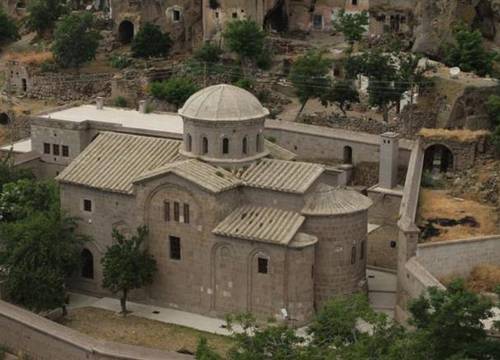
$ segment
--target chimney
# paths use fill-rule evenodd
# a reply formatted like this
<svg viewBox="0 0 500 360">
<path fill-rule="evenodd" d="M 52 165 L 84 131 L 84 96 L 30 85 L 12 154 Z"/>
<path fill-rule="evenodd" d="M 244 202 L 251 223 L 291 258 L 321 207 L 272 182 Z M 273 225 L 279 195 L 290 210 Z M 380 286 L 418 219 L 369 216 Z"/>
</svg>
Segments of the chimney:
<svg viewBox="0 0 500 360">
<path fill-rule="evenodd" d="M 140 100 L 139 103 L 139 113 L 146 114 L 147 110 L 147 101 L 145 100 Z"/>
<path fill-rule="evenodd" d="M 97 97 L 96 102 L 96 107 L 98 110 L 102 110 L 103 108 L 104 101 L 103 97 Z"/>
<path fill-rule="evenodd" d="M 388 132 L 381 134 L 380 153 L 379 178 L 379 187 L 386 189 L 393 189 L 397 184 L 398 163 L 399 153 L 399 134 L 392 132 Z"/>
</svg>

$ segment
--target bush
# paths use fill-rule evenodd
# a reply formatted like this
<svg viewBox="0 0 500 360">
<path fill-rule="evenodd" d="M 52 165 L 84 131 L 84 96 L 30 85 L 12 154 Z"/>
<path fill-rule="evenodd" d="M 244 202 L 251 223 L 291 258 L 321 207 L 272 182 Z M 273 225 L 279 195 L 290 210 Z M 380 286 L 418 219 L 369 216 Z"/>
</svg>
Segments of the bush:
<svg viewBox="0 0 500 360">
<path fill-rule="evenodd" d="M 12 19 L 0 8 L 0 42 L 8 40 L 16 40 L 19 38 L 18 29 L 16 24 L 14 20 Z"/>
<path fill-rule="evenodd" d="M 46 60 L 48 61 L 44 61 L 40 66 L 40 71 L 44 73 L 53 72 L 57 72 L 59 68 L 57 64 L 54 61 L 50 60 Z"/>
<path fill-rule="evenodd" d="M 128 56 L 124 55 L 113 55 L 110 60 L 110 65 L 114 68 L 119 69 L 123 69 L 131 65 L 132 61 Z"/>
<path fill-rule="evenodd" d="M 264 49 L 264 43 L 266 35 L 259 25 L 254 20 L 238 20 L 227 23 L 226 30 L 222 33 L 227 46 L 230 50 L 236 53 L 242 58 L 252 59 L 254 60 L 261 56 Z"/>
<path fill-rule="evenodd" d="M 495 128 L 491 135 L 491 140 L 495 148 L 497 155 L 499 155 L 500 153 L 500 125 Z"/>
<path fill-rule="evenodd" d="M 114 104 L 116 107 L 120 107 L 122 108 L 127 107 L 128 103 L 126 99 L 123 96 L 119 96 L 114 99 Z"/>
<path fill-rule="evenodd" d="M 234 85 L 244 89 L 250 91 L 254 88 L 254 81 L 248 78 L 244 78 L 240 79 L 235 82 L 234 81 Z"/>
<path fill-rule="evenodd" d="M 63 68 L 79 68 L 83 63 L 94 60 L 99 43 L 99 34 L 92 29 L 93 25 L 93 15 L 89 12 L 81 14 L 73 14 L 65 16 L 58 24 L 54 36 L 54 42 L 52 48 L 56 62 Z"/>
<path fill-rule="evenodd" d="M 172 45 L 172 41 L 168 33 L 163 33 L 159 26 L 147 22 L 138 32 L 132 43 L 132 52 L 134 57 L 147 58 L 165 56 L 168 54 Z"/>
<path fill-rule="evenodd" d="M 196 60 L 201 62 L 214 63 L 218 62 L 222 53 L 222 51 L 220 47 L 211 43 L 205 43 L 205 44 L 194 52 L 193 58 Z"/>
<path fill-rule="evenodd" d="M 260 69 L 264 70 L 268 70 L 271 68 L 273 55 L 271 49 L 267 49 L 261 53 L 257 58 L 256 60 L 256 64 Z"/>
<path fill-rule="evenodd" d="M 199 90 L 199 88 L 190 78 L 182 77 L 175 77 L 166 81 L 158 82 L 153 82 L 150 87 L 150 93 L 157 99 L 166 101 L 169 103 L 173 104 L 179 109 L 189 97 L 193 94 Z"/>
<path fill-rule="evenodd" d="M 30 30 L 36 31 L 40 35 L 47 31 L 52 30 L 56 22 L 62 14 L 66 14 L 68 10 L 64 5 L 65 1 L 61 0 L 33 0 L 29 3 L 28 10 L 28 14 L 27 25 Z"/>
</svg>

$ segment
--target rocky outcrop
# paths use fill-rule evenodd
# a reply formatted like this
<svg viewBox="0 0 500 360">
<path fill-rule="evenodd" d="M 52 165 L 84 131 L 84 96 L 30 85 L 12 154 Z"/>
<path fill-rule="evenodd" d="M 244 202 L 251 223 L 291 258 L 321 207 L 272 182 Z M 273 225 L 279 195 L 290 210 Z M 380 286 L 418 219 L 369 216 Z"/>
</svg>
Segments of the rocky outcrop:
<svg viewBox="0 0 500 360">
<path fill-rule="evenodd" d="M 443 44 L 452 40 L 452 33 L 454 26 L 463 23 L 470 25 L 480 30 L 485 38 L 495 41 L 496 44 L 500 45 L 500 0 L 418 0 L 417 3 L 415 17 L 418 23 L 415 30 L 415 41 L 413 47 L 413 51 L 423 53 L 433 57 L 440 57 Z"/>
</svg>

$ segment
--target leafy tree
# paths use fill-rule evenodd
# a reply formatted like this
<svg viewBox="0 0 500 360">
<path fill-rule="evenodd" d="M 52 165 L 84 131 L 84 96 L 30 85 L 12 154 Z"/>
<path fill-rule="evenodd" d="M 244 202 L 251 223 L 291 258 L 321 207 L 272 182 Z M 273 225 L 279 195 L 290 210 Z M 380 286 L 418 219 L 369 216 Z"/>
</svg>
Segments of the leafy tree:
<svg viewBox="0 0 500 360">
<path fill-rule="evenodd" d="M 448 44 L 445 50 L 445 63 L 450 66 L 457 66 L 466 72 L 474 72 L 479 75 L 482 76 L 493 73 L 493 63 L 497 58 L 497 53 L 485 50 L 482 44 L 482 33 L 478 30 L 472 31 L 462 26 L 455 30 L 455 44 Z"/>
<path fill-rule="evenodd" d="M 93 15 L 89 12 L 82 14 L 73 14 L 65 16 L 57 25 L 54 36 L 54 42 L 52 49 L 56 61 L 61 67 L 68 68 L 78 68 L 84 63 L 93 60 L 95 57 L 99 42 L 99 34 L 92 29 L 93 23 Z"/>
<path fill-rule="evenodd" d="M 210 64 L 219 62 L 222 53 L 222 49 L 218 46 L 212 43 L 206 42 L 203 46 L 199 48 L 194 52 L 193 57 L 196 60 L 201 62 L 210 63 Z"/>
<path fill-rule="evenodd" d="M 360 13 L 355 13 L 353 14 L 347 13 L 342 9 L 339 14 L 338 18 L 333 22 L 334 29 L 339 32 L 343 34 L 345 39 L 349 45 L 349 52 L 351 54 L 354 43 L 361 40 L 363 35 L 366 31 L 369 21 L 368 13 L 364 11 Z"/>
<path fill-rule="evenodd" d="M 389 110 L 395 106 L 398 106 L 404 92 L 408 90 L 408 82 L 402 80 L 402 75 L 399 70 L 396 57 L 391 54 L 386 54 L 376 51 L 370 51 L 347 59 L 346 68 L 349 77 L 354 78 L 359 74 L 366 76 L 369 80 L 368 90 L 369 102 L 371 106 L 378 106 L 383 112 L 384 120 L 388 122 Z"/>
<path fill-rule="evenodd" d="M 0 266 L 5 269 L 6 276 L 5 287 L 8 298 L 14 302 L 37 312 L 52 309 L 60 306 L 64 307 L 65 291 L 65 281 L 79 266 L 79 252 L 85 239 L 75 233 L 77 223 L 76 219 L 66 217 L 54 206 L 50 206 L 51 210 L 35 212 L 23 219 L 17 221 L 4 223 L 0 227 Z"/>
<path fill-rule="evenodd" d="M 412 315 L 411 324 L 416 327 L 416 332 L 420 338 L 418 349 L 420 353 L 430 359 L 448 359 L 453 357 L 471 359 L 490 359 L 497 358 L 500 353 L 500 341 L 489 339 L 483 325 L 482 321 L 493 316 L 492 301 L 465 289 L 464 281 L 459 279 L 451 283 L 446 291 L 432 287 L 428 289 L 428 296 L 422 296 L 410 304 L 409 309 Z"/>
<path fill-rule="evenodd" d="M 30 30 L 35 31 L 40 35 L 52 30 L 56 22 L 60 16 L 66 14 L 68 10 L 65 5 L 65 1 L 61 0 L 33 0 L 29 2 L 28 9 L 28 14 L 27 25 Z"/>
<path fill-rule="evenodd" d="M 332 103 L 336 105 L 342 112 L 345 117 L 346 113 L 346 107 L 351 104 L 359 102 L 359 94 L 351 80 L 340 80 L 335 82 L 326 97 L 327 101 Z"/>
<path fill-rule="evenodd" d="M 292 65 L 289 77 L 295 88 L 298 96 L 301 103 L 301 107 L 297 116 L 298 118 L 303 110 L 308 100 L 315 98 L 319 98 L 323 105 L 327 105 L 327 100 L 326 96 L 331 85 L 331 80 L 328 76 L 328 72 L 330 71 L 330 61 L 324 58 L 322 53 L 313 51 L 305 54 L 297 59 Z"/>
<path fill-rule="evenodd" d="M 10 152 L 2 159 L 0 159 L 0 191 L 2 190 L 4 185 L 13 182 L 23 179 L 34 179 L 34 176 L 31 170 L 27 169 L 21 169 L 14 167 L 13 161 L 12 152 Z"/>
<path fill-rule="evenodd" d="M 160 82 L 153 82 L 150 87 L 150 92 L 155 98 L 166 101 L 174 105 L 178 108 L 180 108 L 190 96 L 199 90 L 199 88 L 190 78 L 184 77 L 173 77 L 168 80 Z"/>
<path fill-rule="evenodd" d="M 10 183 L 4 185 L 0 194 L 0 221 L 14 221 L 23 219 L 31 215 L 36 212 L 55 211 L 59 205 L 58 198 L 58 189 L 56 184 L 52 181 L 36 181 L 29 179 L 23 179 Z"/>
<path fill-rule="evenodd" d="M 155 259 L 143 248 L 143 244 L 147 236 L 148 232 L 147 227 L 143 226 L 137 229 L 137 234 L 128 239 L 122 234 L 118 230 L 114 229 L 112 234 L 113 238 L 116 242 L 112 246 L 108 247 L 102 260 L 103 270 L 103 287 L 108 289 L 114 293 L 121 292 L 120 302 L 121 306 L 121 313 L 125 316 L 127 312 L 126 303 L 128 294 L 131 290 L 139 288 L 149 284 L 153 281 L 153 276 L 157 269 Z"/>
<path fill-rule="evenodd" d="M 491 95 L 488 99 L 486 103 L 487 110 L 490 118 L 492 127 L 496 127 L 496 126 L 500 125 L 500 96 L 496 95 Z"/>
<path fill-rule="evenodd" d="M 239 55 L 240 59 L 245 60 L 255 60 L 261 55 L 264 49 L 264 45 L 266 34 L 256 22 L 252 20 L 236 20 L 228 23 L 224 32 L 223 33 L 225 43 L 229 49 Z"/>
<path fill-rule="evenodd" d="M 172 41 L 168 33 L 163 33 L 160 28 L 160 27 L 151 23 L 147 23 L 142 26 L 133 40 L 131 47 L 133 56 L 140 58 L 148 58 L 166 56 L 169 52 L 172 45 Z"/>
<path fill-rule="evenodd" d="M 2 42 L 8 40 L 16 40 L 19 38 L 18 29 L 16 24 L 15 21 L 8 16 L 3 9 L 0 8 L 0 42 Z"/>
</svg>

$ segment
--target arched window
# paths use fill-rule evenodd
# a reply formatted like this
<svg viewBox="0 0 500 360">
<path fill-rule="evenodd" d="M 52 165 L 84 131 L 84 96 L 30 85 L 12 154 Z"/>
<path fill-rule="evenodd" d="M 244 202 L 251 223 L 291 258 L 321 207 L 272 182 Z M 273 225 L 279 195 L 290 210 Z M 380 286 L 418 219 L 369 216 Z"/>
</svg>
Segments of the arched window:
<svg viewBox="0 0 500 360">
<path fill-rule="evenodd" d="M 94 262 L 92 253 L 87 249 L 83 249 L 81 253 L 81 259 L 82 263 L 81 274 L 82 277 L 88 279 L 93 279 L 94 277 Z"/>
<path fill-rule="evenodd" d="M 259 134 L 257 134 L 256 139 L 256 150 L 257 152 L 261 152 L 261 135 Z"/>
<path fill-rule="evenodd" d="M 245 136 L 242 141 L 242 152 L 243 154 L 247 154 L 248 150 L 247 137 Z"/>
<path fill-rule="evenodd" d="M 203 137 L 202 140 L 202 152 L 203 154 L 207 154 L 208 152 L 208 139 L 205 137 Z"/>
<path fill-rule="evenodd" d="M 343 157 L 343 163 L 346 164 L 352 164 L 352 148 L 349 146 L 345 146 L 343 152 L 344 150 Z"/>
<path fill-rule="evenodd" d="M 187 134 L 186 139 L 186 151 L 191 152 L 192 150 L 192 138 L 190 134 Z"/>
<path fill-rule="evenodd" d="M 229 139 L 227 138 L 223 138 L 222 147 L 222 153 L 224 154 L 228 154 L 229 152 Z"/>
</svg>

